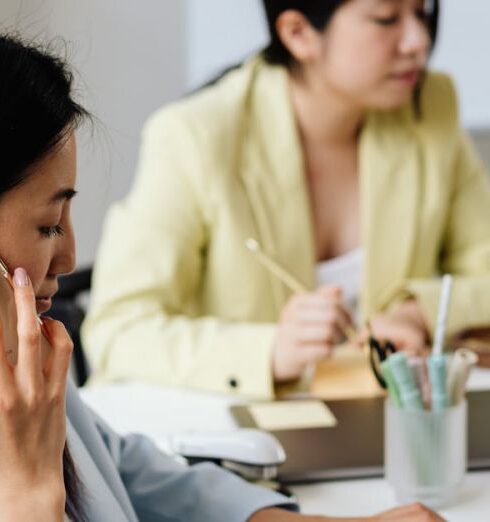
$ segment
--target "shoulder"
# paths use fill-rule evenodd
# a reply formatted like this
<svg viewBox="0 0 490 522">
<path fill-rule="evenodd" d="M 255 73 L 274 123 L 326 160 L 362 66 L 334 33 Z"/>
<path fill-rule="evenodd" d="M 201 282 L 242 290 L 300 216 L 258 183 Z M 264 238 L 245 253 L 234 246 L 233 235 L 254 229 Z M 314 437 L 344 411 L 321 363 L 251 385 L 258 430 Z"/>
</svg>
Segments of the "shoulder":
<svg viewBox="0 0 490 522">
<path fill-rule="evenodd" d="M 207 144 L 214 139 L 219 140 L 229 140 L 238 130 L 246 115 L 248 94 L 253 85 L 257 63 L 255 59 L 227 72 L 218 81 L 156 111 L 148 120 L 145 126 L 144 133 L 161 134 L 177 133 Z"/>
</svg>

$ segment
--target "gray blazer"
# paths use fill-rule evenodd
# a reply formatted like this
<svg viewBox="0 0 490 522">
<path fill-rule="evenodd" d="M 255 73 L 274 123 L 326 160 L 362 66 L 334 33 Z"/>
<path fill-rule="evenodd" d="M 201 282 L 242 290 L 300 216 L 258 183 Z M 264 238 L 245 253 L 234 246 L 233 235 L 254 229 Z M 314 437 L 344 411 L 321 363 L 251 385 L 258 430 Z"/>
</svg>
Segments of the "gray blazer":
<svg viewBox="0 0 490 522">
<path fill-rule="evenodd" d="M 83 486 L 82 497 L 86 515 L 90 522 L 132 522 L 137 521 L 154 522 L 245 522 L 255 511 L 267 507 L 278 506 L 297 511 L 297 506 L 281 495 L 249 484 L 212 464 L 202 464 L 190 467 L 183 465 L 170 456 L 163 454 L 148 438 L 139 435 L 119 436 L 99 417 L 82 402 L 74 385 L 70 381 L 67 394 L 67 440 Z"/>
</svg>

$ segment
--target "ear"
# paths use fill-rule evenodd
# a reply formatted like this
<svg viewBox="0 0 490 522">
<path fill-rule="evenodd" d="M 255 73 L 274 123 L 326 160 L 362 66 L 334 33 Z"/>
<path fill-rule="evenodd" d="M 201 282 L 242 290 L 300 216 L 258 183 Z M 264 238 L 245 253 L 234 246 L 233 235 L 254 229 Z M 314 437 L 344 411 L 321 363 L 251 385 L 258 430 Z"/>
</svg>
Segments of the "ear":
<svg viewBox="0 0 490 522">
<path fill-rule="evenodd" d="M 303 14 L 296 10 L 286 10 L 280 14 L 276 21 L 276 31 L 281 41 L 296 61 L 300 63 L 305 63 L 318 58 L 321 53 L 321 39 L 320 32 L 314 28 Z"/>
</svg>

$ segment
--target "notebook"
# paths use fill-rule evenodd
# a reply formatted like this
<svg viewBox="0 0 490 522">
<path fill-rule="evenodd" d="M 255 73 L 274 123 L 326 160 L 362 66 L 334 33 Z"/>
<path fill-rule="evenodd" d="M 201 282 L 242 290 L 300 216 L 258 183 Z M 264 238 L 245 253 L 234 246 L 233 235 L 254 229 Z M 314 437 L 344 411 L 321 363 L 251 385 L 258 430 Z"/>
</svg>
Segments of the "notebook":
<svg viewBox="0 0 490 522">
<path fill-rule="evenodd" d="M 329 409 L 337 421 L 329 427 L 271 430 L 284 447 L 287 457 L 286 463 L 279 468 L 279 481 L 286 484 L 353 478 L 378 477 L 383 475 L 383 411 L 384 399 L 380 397 L 363 398 L 327 401 Z M 490 390 L 469 392 L 467 396 L 468 402 L 468 433 L 469 459 L 468 466 L 470 470 L 490 469 Z M 258 427 L 247 405 L 236 405 L 231 407 L 231 412 L 240 427 Z"/>
</svg>

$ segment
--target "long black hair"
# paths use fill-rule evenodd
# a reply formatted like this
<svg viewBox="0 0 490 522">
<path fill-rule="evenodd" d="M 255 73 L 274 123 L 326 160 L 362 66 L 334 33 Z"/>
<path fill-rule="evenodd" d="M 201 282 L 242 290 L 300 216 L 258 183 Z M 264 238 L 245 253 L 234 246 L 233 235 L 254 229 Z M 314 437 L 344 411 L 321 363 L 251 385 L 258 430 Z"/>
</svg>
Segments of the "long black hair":
<svg viewBox="0 0 490 522">
<path fill-rule="evenodd" d="M 46 50 L 31 43 L 24 42 L 19 36 L 0 34 L 0 145 L 1 149 L 0 168 L 0 196 L 20 184 L 29 176 L 31 167 L 56 148 L 89 113 L 72 99 L 73 74 L 64 61 Z M 63 455 L 63 467 L 66 496 L 65 513 L 75 522 L 83 522 L 85 519 L 80 499 L 81 485 L 67 445 L 65 444 Z"/>
<path fill-rule="evenodd" d="M 271 64 L 290 66 L 294 61 L 292 56 L 281 40 L 277 32 L 276 25 L 277 20 L 281 13 L 287 10 L 296 10 L 303 14 L 312 26 L 322 32 L 327 26 L 335 12 L 338 8 L 348 0 L 263 0 L 263 5 L 265 12 L 270 35 L 270 42 L 264 50 L 263 55 L 266 61 Z M 433 46 L 435 45 L 437 35 L 439 12 L 439 0 L 431 0 L 430 7 L 427 17 L 427 21 L 430 38 Z"/>
</svg>

